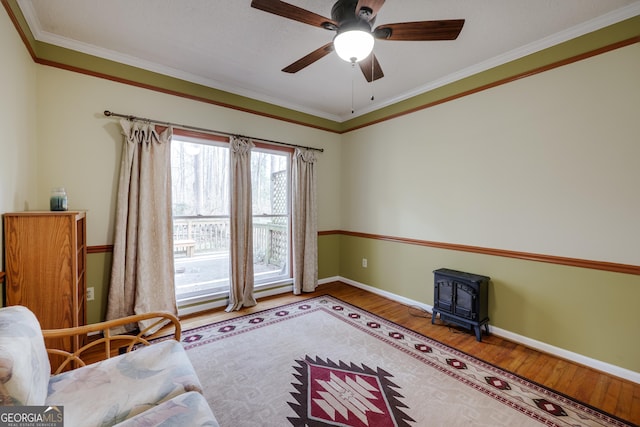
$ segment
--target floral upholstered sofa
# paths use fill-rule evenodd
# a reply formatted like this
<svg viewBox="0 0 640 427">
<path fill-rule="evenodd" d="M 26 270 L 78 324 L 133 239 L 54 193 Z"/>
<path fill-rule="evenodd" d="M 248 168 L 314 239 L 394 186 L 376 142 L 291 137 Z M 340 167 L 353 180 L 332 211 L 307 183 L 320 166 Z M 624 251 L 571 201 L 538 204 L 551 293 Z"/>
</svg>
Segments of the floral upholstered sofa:
<svg viewBox="0 0 640 427">
<path fill-rule="evenodd" d="M 65 426 L 148 426 L 152 425 L 181 426 L 219 426 L 201 391 L 201 384 L 181 344 L 175 338 L 150 345 L 142 331 L 139 335 L 111 336 L 110 331 L 113 327 L 160 316 L 160 320 L 152 325 L 163 325 L 168 319 L 175 324 L 175 336 L 179 339 L 180 327 L 176 317 L 163 313 L 155 313 L 71 329 L 42 331 L 34 314 L 25 307 L 13 306 L 0 309 L 0 406 L 37 406 L 61 408 Z M 72 354 L 58 350 L 45 349 L 44 337 L 51 338 L 82 336 L 92 331 L 101 331 L 104 335 Z M 80 356 L 86 349 L 98 344 L 104 347 L 104 360 L 86 365 Z M 48 354 L 56 354 L 63 361 L 53 376 Z M 116 344 L 127 339 L 126 353 L 110 357 L 120 349 Z"/>
</svg>

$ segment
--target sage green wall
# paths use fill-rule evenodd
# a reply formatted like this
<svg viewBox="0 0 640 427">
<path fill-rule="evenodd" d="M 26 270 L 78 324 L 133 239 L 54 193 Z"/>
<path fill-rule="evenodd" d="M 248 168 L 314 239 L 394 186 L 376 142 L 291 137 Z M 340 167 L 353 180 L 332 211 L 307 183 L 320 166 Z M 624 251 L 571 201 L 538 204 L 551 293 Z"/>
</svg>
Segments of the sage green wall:
<svg viewBox="0 0 640 427">
<path fill-rule="evenodd" d="M 318 278 L 326 278 L 335 277 L 340 275 L 341 243 L 340 235 L 336 234 L 332 234 L 328 235 L 320 235 L 318 238 Z"/>
<path fill-rule="evenodd" d="M 94 287 L 94 292 L 95 300 L 87 302 L 87 321 L 89 324 L 96 323 L 105 320 L 108 294 L 108 288 L 111 272 L 112 253 L 94 253 L 87 255 L 87 287 Z"/>
<path fill-rule="evenodd" d="M 640 153 L 638 112 L 640 108 L 640 43 L 635 44 L 343 135 L 342 229 L 356 232 L 635 265 L 640 265 Z M 344 236 L 340 244 L 340 276 L 432 305 L 433 269 L 445 267 L 492 276 L 490 312 L 492 325 L 529 338 L 640 373 L 640 318 L 635 307 L 640 298 L 640 276 L 614 273 Z M 368 258 L 368 269 L 361 268 L 362 258 Z"/>
</svg>

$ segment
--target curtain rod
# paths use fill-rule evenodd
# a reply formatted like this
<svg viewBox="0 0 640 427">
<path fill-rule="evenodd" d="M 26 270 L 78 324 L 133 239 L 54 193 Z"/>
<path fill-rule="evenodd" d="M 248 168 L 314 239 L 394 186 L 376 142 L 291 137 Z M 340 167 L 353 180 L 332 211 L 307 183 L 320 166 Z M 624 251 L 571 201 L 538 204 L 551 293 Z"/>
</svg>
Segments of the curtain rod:
<svg viewBox="0 0 640 427">
<path fill-rule="evenodd" d="M 138 117 L 137 116 L 115 113 L 105 109 L 104 115 L 108 117 L 114 116 L 124 118 L 130 120 L 136 120 L 148 122 L 165 126 L 169 126 L 181 128 L 187 130 L 197 131 L 224 136 L 235 136 L 247 138 L 261 142 L 266 143 L 306 149 L 322 152 L 325 150 L 320 148 L 311 147 L 288 143 L 278 141 L 252 137 L 251 136 L 239 135 L 226 132 L 192 126 L 173 123 Z"/>
</svg>

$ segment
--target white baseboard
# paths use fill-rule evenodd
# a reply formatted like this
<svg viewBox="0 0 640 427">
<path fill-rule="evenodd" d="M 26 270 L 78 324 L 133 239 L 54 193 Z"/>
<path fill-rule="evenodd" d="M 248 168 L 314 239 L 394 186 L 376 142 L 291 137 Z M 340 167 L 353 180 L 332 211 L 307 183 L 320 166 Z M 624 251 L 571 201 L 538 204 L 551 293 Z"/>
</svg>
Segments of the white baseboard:
<svg viewBox="0 0 640 427">
<path fill-rule="evenodd" d="M 539 351 L 586 366 L 611 375 L 640 384 L 640 373 L 633 371 L 611 364 L 557 347 L 490 325 L 490 333 Z M 433 307 L 423 303 L 413 300 L 367 285 L 348 279 L 341 277 L 335 277 L 323 282 L 340 281 L 350 285 L 407 305 L 421 307 L 431 313 Z"/>
</svg>

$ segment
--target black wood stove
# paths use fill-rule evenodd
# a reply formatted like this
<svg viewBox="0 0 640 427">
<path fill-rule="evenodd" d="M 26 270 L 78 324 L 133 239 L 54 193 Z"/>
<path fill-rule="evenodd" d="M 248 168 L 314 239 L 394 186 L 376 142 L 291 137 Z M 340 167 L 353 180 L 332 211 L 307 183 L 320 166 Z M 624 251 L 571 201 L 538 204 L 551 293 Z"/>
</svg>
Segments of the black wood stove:
<svg viewBox="0 0 640 427">
<path fill-rule="evenodd" d="M 484 324 L 486 333 L 489 334 L 488 323 L 488 288 L 490 277 L 443 268 L 434 271 L 434 301 L 432 323 L 435 323 L 435 315 L 439 312 L 441 320 L 474 330 L 477 341 L 481 341 L 481 328 Z"/>
</svg>

